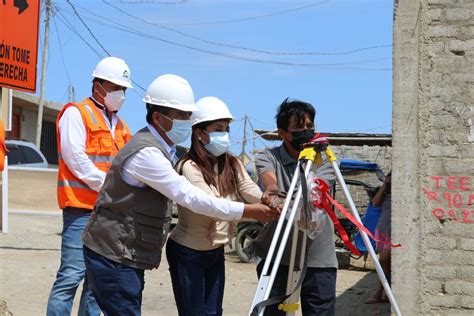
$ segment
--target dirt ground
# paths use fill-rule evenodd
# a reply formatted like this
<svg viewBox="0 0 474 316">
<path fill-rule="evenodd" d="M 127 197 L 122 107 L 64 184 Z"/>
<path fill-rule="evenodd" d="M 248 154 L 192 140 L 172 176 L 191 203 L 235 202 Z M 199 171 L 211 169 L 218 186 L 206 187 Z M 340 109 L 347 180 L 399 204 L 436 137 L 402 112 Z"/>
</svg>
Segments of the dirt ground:
<svg viewBox="0 0 474 316">
<path fill-rule="evenodd" d="M 61 216 L 55 215 L 37 215 L 12 213 L 10 217 L 10 233 L 0 235 L 0 315 L 11 315 L 2 313 L 2 306 L 5 302 L 9 311 L 14 315 L 44 315 L 48 296 L 59 264 L 60 246 Z M 337 291 L 337 315 L 390 315 L 390 304 L 367 305 L 363 303 L 370 294 L 375 284 L 377 275 L 372 271 L 353 269 L 338 270 Z M 249 306 L 253 297 L 257 283 L 255 264 L 250 264 L 241 263 L 239 259 L 231 249 L 227 249 L 226 258 L 226 285 L 224 301 L 224 315 L 247 315 Z M 163 260 L 159 269 L 147 272 L 145 276 L 146 285 L 143 297 L 142 315 L 177 315 L 166 258 L 164 255 Z M 77 305 L 78 297 L 76 297 L 73 314 L 77 314 Z"/>
</svg>

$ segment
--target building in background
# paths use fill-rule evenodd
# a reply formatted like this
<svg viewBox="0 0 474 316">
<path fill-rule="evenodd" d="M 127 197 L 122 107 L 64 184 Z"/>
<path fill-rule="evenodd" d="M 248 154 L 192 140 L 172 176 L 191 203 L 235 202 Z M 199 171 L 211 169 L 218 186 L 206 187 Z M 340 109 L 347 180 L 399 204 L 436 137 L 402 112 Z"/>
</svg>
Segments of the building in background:
<svg viewBox="0 0 474 316">
<path fill-rule="evenodd" d="M 348 158 L 377 163 L 385 173 L 391 170 L 391 164 L 392 158 L 391 154 L 392 138 L 392 134 L 379 134 L 357 133 L 327 133 L 321 132 L 321 134 L 329 136 L 328 137 L 330 145 L 335 154 L 339 158 Z M 281 141 L 276 131 L 255 130 L 256 134 L 260 135 L 263 139 L 271 141 Z"/>
<path fill-rule="evenodd" d="M 392 158 L 392 139 L 391 134 L 344 133 L 321 133 L 328 136 L 331 148 L 338 159 L 344 158 L 376 163 L 385 174 L 391 170 Z M 343 174 L 346 180 L 352 180 L 361 182 L 374 189 L 382 184 L 380 173 L 370 172 L 363 170 Z M 352 198 L 359 212 L 364 215 L 369 202 L 369 192 L 371 189 L 362 185 L 349 185 L 348 187 Z M 281 141 L 276 131 L 255 130 L 256 134 L 261 135 L 262 138 L 269 141 Z M 338 184 L 336 186 L 336 199 L 342 203 L 347 208 L 349 207 Z M 344 217 L 337 210 L 338 217 Z M 279 144 L 275 143 L 275 146 Z"/>
<path fill-rule="evenodd" d="M 397 0 L 395 4 L 393 54 L 393 152 L 392 195 L 392 240 L 403 246 L 392 250 L 392 275 L 393 289 L 403 315 L 474 315 L 474 49 L 474 2 L 470 0 Z"/>
<path fill-rule="evenodd" d="M 7 139 L 14 139 L 23 140 L 34 143 L 36 138 L 36 132 L 38 112 L 39 98 L 35 95 L 18 91 L 13 91 L 12 104 L 12 127 L 10 132 L 7 132 Z M 44 101 L 43 121 L 41 141 L 40 149 L 50 164 L 58 164 L 56 129 L 56 118 L 63 105 L 59 103 L 48 101 Z"/>
</svg>

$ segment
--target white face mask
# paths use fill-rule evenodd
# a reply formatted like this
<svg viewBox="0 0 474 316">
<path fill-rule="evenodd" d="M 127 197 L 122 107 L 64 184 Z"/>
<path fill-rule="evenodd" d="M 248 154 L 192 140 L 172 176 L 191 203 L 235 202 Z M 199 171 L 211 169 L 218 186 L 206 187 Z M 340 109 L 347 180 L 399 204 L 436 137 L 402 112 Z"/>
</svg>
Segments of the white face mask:
<svg viewBox="0 0 474 316">
<path fill-rule="evenodd" d="M 178 144 L 183 142 L 187 140 L 188 139 L 192 132 L 192 121 L 190 120 L 186 120 L 172 119 L 165 115 L 165 114 L 161 114 L 165 117 L 172 122 L 172 126 L 171 130 L 167 131 L 160 125 L 158 126 L 165 132 L 167 136 L 173 143 L 174 144 Z"/>
<path fill-rule="evenodd" d="M 125 93 L 122 89 L 110 92 L 107 92 L 100 82 L 97 86 L 100 87 L 101 92 L 100 92 L 96 90 L 104 99 L 104 105 L 108 111 L 113 112 L 118 112 L 122 106 L 125 100 Z"/>
<path fill-rule="evenodd" d="M 104 98 L 104 101 L 105 105 L 109 111 L 114 112 L 118 112 L 122 106 L 124 102 L 125 98 L 125 94 L 123 90 L 115 90 L 117 91 L 108 92 Z"/>
</svg>

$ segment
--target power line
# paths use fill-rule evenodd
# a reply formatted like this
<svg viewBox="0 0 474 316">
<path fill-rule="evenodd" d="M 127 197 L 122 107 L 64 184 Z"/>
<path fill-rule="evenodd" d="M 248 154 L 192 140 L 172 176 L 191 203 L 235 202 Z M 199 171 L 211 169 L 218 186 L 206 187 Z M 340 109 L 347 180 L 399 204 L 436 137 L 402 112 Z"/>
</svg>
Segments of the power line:
<svg viewBox="0 0 474 316">
<path fill-rule="evenodd" d="M 112 56 L 111 55 L 100 42 L 88 26 L 82 18 L 77 12 L 75 7 L 70 0 L 67 0 L 67 2 L 72 8 L 74 12 L 74 13 L 79 19 L 86 28 L 90 34 L 94 39 L 96 42 L 108 56 Z"/>
<path fill-rule="evenodd" d="M 267 145 L 263 142 L 263 138 L 258 136 L 258 134 L 257 134 L 255 129 L 251 121 L 252 120 L 248 120 L 249 124 L 254 135 L 255 136 L 252 136 L 251 140 L 256 141 L 254 140 L 258 140 L 263 144 L 264 144 L 265 147 Z M 247 118 L 249 118 L 248 115 Z"/>
<path fill-rule="evenodd" d="M 237 119 L 233 119 L 231 122 L 232 124 L 240 122 L 244 120 L 245 118 L 244 116 L 243 118 Z"/>
<path fill-rule="evenodd" d="M 367 63 L 391 59 L 389 58 L 379 58 L 359 61 L 351 62 L 329 63 L 299 63 L 280 61 L 260 59 L 214 51 L 202 48 L 195 47 L 148 34 L 135 30 L 130 27 L 124 28 L 120 24 L 110 20 L 111 19 L 105 19 L 114 25 L 107 24 L 102 21 L 95 21 L 95 22 L 112 28 L 118 30 L 146 38 L 152 39 L 176 46 L 213 55 L 232 59 L 265 64 L 272 64 L 288 66 L 311 67 L 332 67 L 332 69 L 351 70 L 385 71 L 392 70 L 389 68 L 381 68 L 373 67 L 375 68 L 359 67 L 337 67 L 342 66 Z"/>
<path fill-rule="evenodd" d="M 96 57 L 102 58 L 104 57 L 101 53 L 96 50 L 88 41 L 84 39 L 81 35 L 70 22 L 66 19 L 62 13 L 58 10 L 57 13 L 59 13 L 62 17 L 62 18 L 56 15 L 56 17 L 78 37 L 98 56 Z M 132 79 L 133 84 L 139 88 L 144 91 L 146 91 L 146 89 L 144 88 L 134 80 Z M 143 96 L 135 90 L 131 90 L 134 91 L 139 97 Z"/>
<path fill-rule="evenodd" d="M 255 129 L 251 121 L 247 115 L 248 122 L 252 131 L 254 136 L 253 135 L 251 139 L 253 143 L 253 154 L 255 154 L 256 149 L 256 145 L 255 141 L 258 140 L 266 147 L 266 145 L 263 141 L 261 137 L 256 137 L 256 135 L 258 135 L 255 131 Z"/>
<path fill-rule="evenodd" d="M 254 118 L 250 116 L 248 116 L 248 118 L 254 121 L 258 122 L 267 126 L 269 126 L 273 127 L 275 125 L 268 123 L 264 122 L 260 120 Z"/>
<path fill-rule="evenodd" d="M 148 0 L 143 0 L 131 1 L 127 1 L 121 0 L 120 3 L 129 4 L 162 4 L 166 5 L 183 4 L 189 2 L 189 0 L 178 0 L 173 2 L 171 1 L 166 1 Z"/>
<path fill-rule="evenodd" d="M 63 52 L 62 43 L 60 38 L 58 29 L 55 16 L 53 13 L 53 20 L 55 28 L 58 41 L 59 45 L 61 58 L 64 69 L 68 80 L 69 85 L 72 85 L 71 82 L 70 76 L 67 68 L 66 65 Z"/>
<path fill-rule="evenodd" d="M 62 13 L 58 10 L 57 13 L 58 13 L 62 16 L 60 17 L 56 15 L 59 20 L 67 27 L 87 45 L 99 58 L 103 58 L 103 55 L 94 48 L 88 41 L 84 39 L 71 23 L 64 17 Z"/>
<path fill-rule="evenodd" d="M 262 140 L 264 135 L 272 134 L 278 132 L 275 130 L 272 131 L 270 131 L 260 134 L 256 134 L 256 136 L 253 136 L 249 138 L 247 138 L 247 141 L 255 139 L 262 138 Z M 241 141 L 235 141 L 234 144 L 240 144 L 243 142 Z"/>
<path fill-rule="evenodd" d="M 246 47 L 224 43 L 212 41 L 183 32 L 166 26 L 162 24 L 156 23 L 149 21 L 127 12 L 105 0 L 102 0 L 105 4 L 111 7 L 125 15 L 142 22 L 183 36 L 199 41 L 209 44 L 224 47 L 238 49 L 270 55 L 289 56 L 319 55 L 331 56 L 344 55 L 350 54 L 358 52 L 376 49 L 391 47 L 393 45 L 381 45 L 365 47 L 337 52 L 278 52 L 258 49 Z M 99 17 L 104 18 L 100 16 L 89 10 L 82 8 L 82 9 L 91 13 Z"/>
<path fill-rule="evenodd" d="M 264 14 L 234 19 L 223 20 L 203 22 L 178 23 L 165 23 L 161 25 L 178 26 L 186 26 L 207 25 L 224 24 L 259 19 L 274 16 L 302 10 L 311 8 L 317 6 L 322 5 L 329 2 L 331 0 L 323 0 L 325 1 L 320 1 L 311 4 L 293 8 L 285 10 L 277 11 Z"/>
<path fill-rule="evenodd" d="M 68 95 L 68 101 L 71 102 L 75 102 L 75 98 L 74 87 L 72 84 L 71 80 L 65 61 L 63 51 L 63 47 L 59 33 L 58 27 L 57 26 L 56 17 L 54 14 L 52 15 L 55 28 L 58 41 L 59 45 L 62 63 L 68 80 L 69 85 L 66 92 Z"/>
<path fill-rule="evenodd" d="M 108 56 L 112 56 L 111 55 L 100 42 L 82 18 L 77 11 L 75 7 L 70 0 L 67 0 L 67 1 L 73 9 L 74 13 L 80 20 L 97 43 L 104 51 Z M 144 91 L 146 91 L 146 89 L 139 84 L 139 83 L 132 79 L 131 81 L 139 88 Z M 136 93 L 139 95 L 137 91 Z"/>
</svg>

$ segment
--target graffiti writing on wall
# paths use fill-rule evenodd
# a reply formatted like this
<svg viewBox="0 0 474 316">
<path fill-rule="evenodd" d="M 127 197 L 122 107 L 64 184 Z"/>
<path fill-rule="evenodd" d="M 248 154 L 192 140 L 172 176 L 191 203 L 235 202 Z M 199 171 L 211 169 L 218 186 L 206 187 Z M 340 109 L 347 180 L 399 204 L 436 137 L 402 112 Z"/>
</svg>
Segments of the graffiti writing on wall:
<svg viewBox="0 0 474 316">
<path fill-rule="evenodd" d="M 472 178 L 469 176 L 430 176 L 429 178 L 430 188 L 421 188 L 426 198 L 434 203 L 436 207 L 431 210 L 432 215 L 442 222 L 447 221 L 466 223 L 474 223 L 474 209 L 473 205 L 474 199 L 474 194 L 472 190 Z"/>
</svg>

